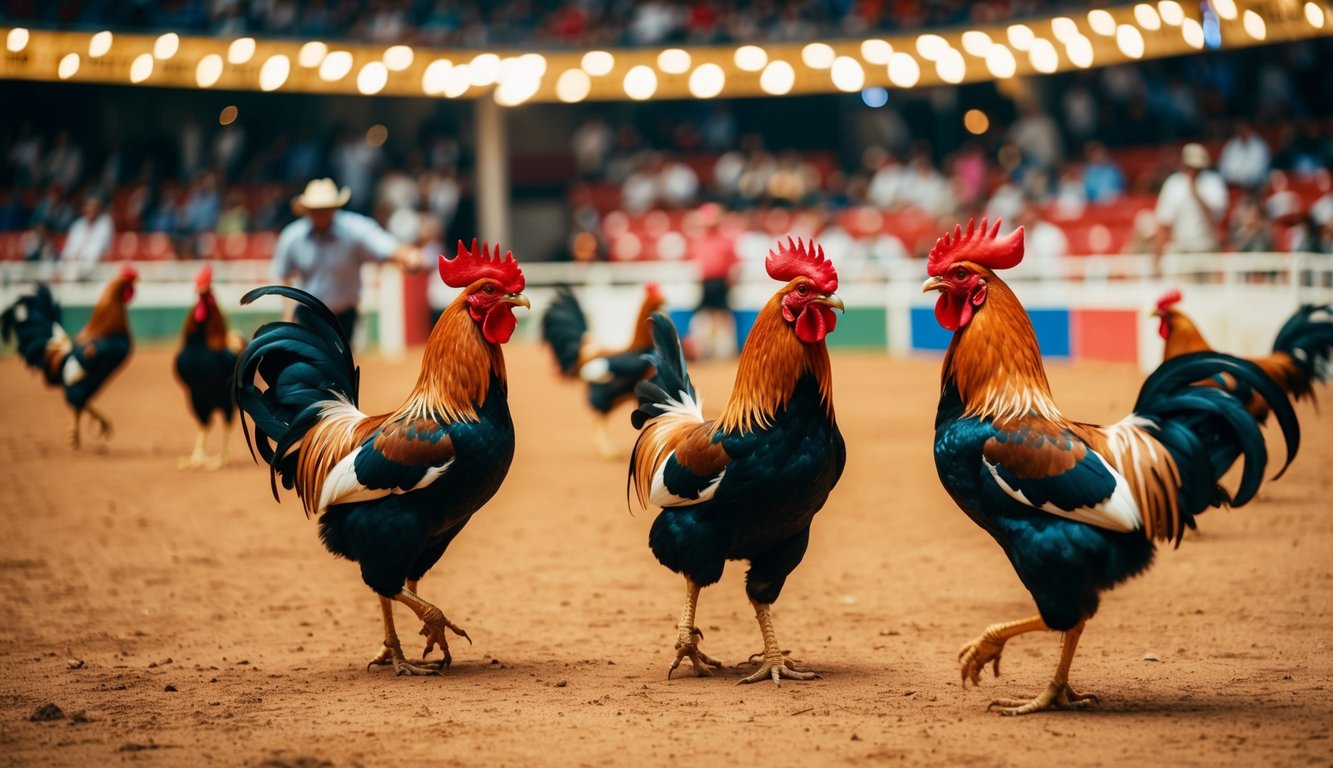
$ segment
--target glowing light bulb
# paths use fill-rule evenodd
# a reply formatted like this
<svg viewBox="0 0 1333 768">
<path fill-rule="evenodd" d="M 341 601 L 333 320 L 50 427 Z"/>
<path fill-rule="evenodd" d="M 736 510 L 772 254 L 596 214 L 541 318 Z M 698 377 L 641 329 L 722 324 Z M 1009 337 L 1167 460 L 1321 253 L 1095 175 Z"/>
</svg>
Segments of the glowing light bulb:
<svg viewBox="0 0 1333 768">
<path fill-rule="evenodd" d="M 721 67 L 713 63 L 705 63 L 696 68 L 689 78 L 688 85 L 690 92 L 694 97 L 702 99 L 712 98 L 721 93 L 725 84 L 725 73 Z"/>
<path fill-rule="evenodd" d="M 196 68 L 196 82 L 200 88 L 210 88 L 218 82 L 223 72 L 224 65 L 222 56 L 215 54 L 209 54 L 201 58 Z"/>
<path fill-rule="evenodd" d="M 746 45 L 737 49 L 734 54 L 734 62 L 739 69 L 750 72 L 757 72 L 762 70 L 768 61 L 768 54 L 764 49 L 753 45 Z"/>
<path fill-rule="evenodd" d="M 627 73 L 623 81 L 623 87 L 627 96 L 633 100 L 642 101 L 651 98 L 656 91 L 658 84 L 656 75 L 653 69 L 644 65 L 633 66 Z"/>
<path fill-rule="evenodd" d="M 915 86 L 920 80 L 920 67 L 914 57 L 904 52 L 895 52 L 888 65 L 888 76 L 894 85 L 901 88 L 909 88 Z"/>
<path fill-rule="evenodd" d="M 831 70 L 831 76 L 835 87 L 844 92 L 856 92 L 861 90 L 865 82 L 865 73 L 860 63 L 854 58 L 847 56 L 838 56 L 833 63 Z"/>
<path fill-rule="evenodd" d="M 249 37 L 243 37 L 235 40 L 231 43 L 228 49 L 228 62 L 234 65 L 242 65 L 248 62 L 254 56 L 256 48 L 256 44 L 254 39 Z"/>
<path fill-rule="evenodd" d="M 93 35 L 89 44 L 89 56 L 92 58 L 98 58 L 105 55 L 109 52 L 113 42 L 113 33 L 107 30 L 103 30 Z"/>
<path fill-rule="evenodd" d="M 664 73 L 673 74 L 682 74 L 688 71 L 692 62 L 691 55 L 685 50 L 678 48 L 672 48 L 661 51 L 657 58 L 657 65 Z"/>
<path fill-rule="evenodd" d="M 269 57 L 261 67 L 259 79 L 261 90 L 266 91 L 274 91 L 281 87 L 286 81 L 290 73 L 290 62 L 287 56 L 280 54 Z"/>
<path fill-rule="evenodd" d="M 795 77 L 795 70 L 789 63 L 779 60 L 773 60 L 767 65 L 760 77 L 760 87 L 766 93 L 777 96 L 784 95 L 790 91 L 794 85 Z"/>
<path fill-rule="evenodd" d="M 357 75 L 357 88 L 360 93 L 366 95 L 372 95 L 381 91 L 387 83 L 388 75 L 388 69 L 385 64 L 379 61 L 366 62 Z"/>
<path fill-rule="evenodd" d="M 607 51 L 595 50 L 584 54 L 581 60 L 582 69 L 588 74 L 594 76 L 603 76 L 611 72 L 614 66 L 614 56 Z"/>
<path fill-rule="evenodd" d="M 583 100 L 589 95 L 591 88 L 591 79 L 584 69 L 570 69 L 563 72 L 556 82 L 556 94 L 561 101 L 567 103 L 575 103 Z"/>
</svg>

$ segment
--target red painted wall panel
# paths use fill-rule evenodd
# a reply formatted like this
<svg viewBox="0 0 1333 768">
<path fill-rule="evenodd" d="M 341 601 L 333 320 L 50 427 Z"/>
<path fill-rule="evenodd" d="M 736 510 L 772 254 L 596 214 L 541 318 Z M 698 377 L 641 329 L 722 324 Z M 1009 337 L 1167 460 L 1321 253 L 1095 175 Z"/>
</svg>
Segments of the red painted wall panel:
<svg viewBox="0 0 1333 768">
<path fill-rule="evenodd" d="M 1138 312 L 1131 310 L 1075 309 L 1071 310 L 1071 332 L 1072 352 L 1075 359 L 1134 363 L 1138 361 Z"/>
</svg>

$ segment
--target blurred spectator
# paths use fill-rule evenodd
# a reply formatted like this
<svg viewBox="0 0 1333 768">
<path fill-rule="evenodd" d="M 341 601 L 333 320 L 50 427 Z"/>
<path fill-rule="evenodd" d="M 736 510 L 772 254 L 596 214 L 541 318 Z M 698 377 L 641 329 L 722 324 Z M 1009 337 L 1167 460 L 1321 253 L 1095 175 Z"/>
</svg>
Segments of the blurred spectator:
<svg viewBox="0 0 1333 768">
<path fill-rule="evenodd" d="M 1184 253 L 1198 253 L 1218 250 L 1217 223 L 1223 218 L 1228 202 L 1228 194 L 1222 178 L 1216 172 L 1209 170 L 1210 158 L 1206 148 L 1196 143 L 1188 143 L 1182 149 L 1180 169 L 1167 178 L 1160 192 L 1156 207 L 1157 220 L 1164 230 L 1159 252 Z"/>
<path fill-rule="evenodd" d="M 584 177 L 594 177 L 605 173 L 607 159 L 614 146 L 615 135 L 600 112 L 593 112 L 576 129 L 571 139 L 571 148 L 577 172 Z"/>
<path fill-rule="evenodd" d="M 701 207 L 697 213 L 699 230 L 690 245 L 690 253 L 698 265 L 701 282 L 701 299 L 691 323 L 691 336 L 696 353 L 703 357 L 731 357 L 736 351 L 735 319 L 730 303 L 730 290 L 737 261 L 736 247 L 731 237 L 721 231 L 720 226 L 723 213 L 720 206 L 710 203 Z"/>
<path fill-rule="evenodd" d="M 73 189 L 81 181 L 83 170 L 83 154 L 82 149 L 73 144 L 67 131 L 61 130 L 57 134 L 54 144 L 46 155 L 42 170 L 42 176 L 46 183 L 58 185 L 66 189 Z"/>
<path fill-rule="evenodd" d="M 1091 91 L 1080 81 L 1076 81 L 1066 91 L 1062 99 L 1063 118 L 1068 137 L 1076 146 L 1092 138 L 1097 131 L 1099 115 L 1099 107 Z"/>
<path fill-rule="evenodd" d="M 658 203 L 660 190 L 658 174 L 662 164 L 660 155 L 653 153 L 641 159 L 638 168 L 626 178 L 621 187 L 621 204 L 624 210 L 630 213 L 644 213 Z"/>
<path fill-rule="evenodd" d="M 660 199 L 662 203 L 669 207 L 682 208 L 693 204 L 697 199 L 699 191 L 699 178 L 691 167 L 677 158 L 670 158 L 663 164 L 658 177 Z"/>
<path fill-rule="evenodd" d="M 1058 127 L 1048 114 L 1042 111 L 1039 104 L 1032 98 L 1021 101 L 1018 105 L 1020 117 L 1009 129 L 1008 138 L 1022 153 L 1024 160 L 1046 169 L 1054 169 L 1060 162 L 1062 155 L 1062 141 Z"/>
<path fill-rule="evenodd" d="M 245 193 L 238 189 L 232 189 L 225 195 L 225 205 L 217 220 L 216 235 L 223 236 L 246 233 L 249 228 L 249 211 L 246 205 Z"/>
<path fill-rule="evenodd" d="M 1257 199 L 1252 193 L 1243 198 L 1232 212 L 1228 233 L 1228 245 L 1230 249 L 1240 252 L 1268 252 L 1273 250 L 1274 246 L 1273 232 L 1264 215 Z"/>
<path fill-rule="evenodd" d="M 1105 146 L 1099 142 L 1089 142 L 1085 148 L 1086 163 L 1083 168 L 1083 182 L 1088 201 L 1095 204 L 1109 203 L 1121 197 L 1125 190 L 1125 179 L 1119 167 L 1115 164 Z"/>
<path fill-rule="evenodd" d="M 934 167 L 928 150 L 919 147 L 912 155 L 911 161 L 904 178 L 903 192 L 910 207 L 920 210 L 932 216 L 940 217 L 952 213 L 956 207 L 951 183 Z"/>
<path fill-rule="evenodd" d="M 1014 225 L 1024 227 L 1025 257 L 1014 271 L 1023 279 L 1057 280 L 1063 277 L 1061 262 L 1068 254 L 1068 242 L 1063 230 L 1042 218 L 1039 201 L 1029 198 L 1024 201 Z"/>
<path fill-rule="evenodd" d="M 907 172 L 895 155 L 879 147 L 873 147 L 865 151 L 864 163 L 872 173 L 867 194 L 868 202 L 881 209 L 891 210 L 901 207 L 907 203 L 910 195 L 907 186 Z"/>
<path fill-rule="evenodd" d="M 736 117 L 726 104 L 714 104 L 702 123 L 701 130 L 702 145 L 705 150 L 712 151 L 722 151 L 731 147 L 736 141 L 738 129 Z"/>
<path fill-rule="evenodd" d="M 980 143 L 976 141 L 968 141 L 953 157 L 951 163 L 951 176 L 954 195 L 959 206 L 964 209 L 971 209 L 976 207 L 986 190 L 988 163 Z"/>
<path fill-rule="evenodd" d="M 221 197 L 218 191 L 215 174 L 209 172 L 200 173 L 190 190 L 182 213 L 181 228 L 185 234 L 193 236 L 212 231 L 216 228 L 221 211 Z"/>
<path fill-rule="evenodd" d="M 31 217 L 33 221 L 42 221 L 55 233 L 67 232 L 78 215 L 66 197 L 64 190 L 58 185 L 50 185 L 42 199 L 34 209 Z"/>
<path fill-rule="evenodd" d="M 1067 221 L 1076 219 L 1082 216 L 1088 202 L 1084 178 L 1084 170 L 1076 163 L 1069 162 L 1064 164 L 1060 177 L 1057 183 L 1052 213 L 1057 220 Z"/>
<path fill-rule="evenodd" d="M 80 276 L 86 275 L 92 266 L 106 258 L 111 249 L 114 233 L 114 227 L 110 215 L 105 212 L 105 199 L 100 192 L 92 191 L 85 196 L 81 215 L 71 226 L 61 256 L 62 261 L 78 265 L 78 272 Z"/>
<path fill-rule="evenodd" d="M 1223 179 L 1229 184 L 1246 189 L 1255 189 L 1267 180 L 1270 167 L 1270 150 L 1263 138 L 1258 135 L 1248 123 L 1241 122 L 1237 126 L 1236 134 L 1224 145 L 1219 158 L 1218 169 Z"/>
<path fill-rule="evenodd" d="M 774 203 L 789 206 L 803 205 L 808 202 L 807 197 L 819 189 L 820 180 L 818 171 L 803 160 L 799 152 L 787 151 L 780 156 L 775 169 L 769 180 L 768 189 L 769 196 Z"/>
<path fill-rule="evenodd" d="M 6 159 L 12 170 L 14 184 L 21 188 L 40 183 L 42 140 L 40 134 L 33 130 L 30 123 L 24 122 L 20 128 L 18 137 L 11 146 Z"/>
<path fill-rule="evenodd" d="M 1012 221 L 1018 216 L 1024 204 L 1025 195 L 1021 187 L 1011 175 L 994 191 L 985 206 L 985 216 L 991 220 L 999 220 Z"/>
<path fill-rule="evenodd" d="M 58 256 L 50 231 L 44 222 L 37 220 L 29 231 L 25 232 L 22 238 L 21 245 L 24 260 L 28 262 L 51 262 L 56 260 Z"/>
<path fill-rule="evenodd" d="M 381 168 L 382 158 L 381 148 L 370 143 L 366 137 L 349 130 L 344 130 L 333 150 L 331 163 L 339 182 L 352 192 L 348 203 L 354 211 L 369 211 L 374 175 Z"/>
</svg>

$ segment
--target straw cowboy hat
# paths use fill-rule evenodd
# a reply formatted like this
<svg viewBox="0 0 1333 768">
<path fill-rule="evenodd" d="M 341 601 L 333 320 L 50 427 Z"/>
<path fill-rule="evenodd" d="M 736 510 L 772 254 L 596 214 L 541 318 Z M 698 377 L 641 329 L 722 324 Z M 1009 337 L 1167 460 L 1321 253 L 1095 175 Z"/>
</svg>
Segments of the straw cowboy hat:
<svg viewBox="0 0 1333 768">
<path fill-rule="evenodd" d="M 300 215 L 309 211 L 335 209 L 343 207 L 348 201 L 350 197 L 350 189 L 344 187 L 340 189 L 331 178 L 323 178 L 310 181 L 301 195 L 293 198 L 292 203 L 293 210 Z"/>
</svg>

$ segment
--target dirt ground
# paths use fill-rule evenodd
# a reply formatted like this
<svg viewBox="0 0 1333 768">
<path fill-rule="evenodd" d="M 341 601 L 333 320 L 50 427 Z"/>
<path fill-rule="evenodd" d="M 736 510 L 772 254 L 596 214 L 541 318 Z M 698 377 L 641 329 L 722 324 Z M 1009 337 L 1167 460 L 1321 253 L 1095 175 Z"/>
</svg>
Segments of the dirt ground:
<svg viewBox="0 0 1333 768">
<path fill-rule="evenodd" d="M 174 462 L 192 445 L 193 427 L 170 369 L 173 349 L 141 349 L 100 401 L 118 429 L 107 448 L 74 453 L 65 445 L 66 409 L 10 356 L 0 359 L 0 520 L 0 765 L 626 765 L 821 764 L 1304 765 L 1333 763 L 1332 557 L 1333 417 L 1303 406 L 1305 445 L 1294 468 L 1249 508 L 1205 514 L 1201 535 L 1160 554 L 1154 570 L 1111 594 L 1084 636 L 1072 675 L 1077 687 L 1102 696 L 1095 711 L 1003 718 L 985 709 L 993 695 L 1034 694 L 1044 687 L 1058 657 L 1056 636 L 1032 636 L 1010 643 L 999 678 L 962 690 L 955 660 L 959 645 L 992 622 L 1029 615 L 1033 607 L 999 548 L 956 509 L 937 483 L 930 453 L 938 360 L 895 361 L 872 353 L 835 355 L 835 397 L 850 456 L 844 479 L 815 523 L 809 552 L 774 610 L 780 641 L 824 680 L 736 687 L 742 661 L 762 645 L 736 564 L 699 602 L 704 650 L 730 664 L 716 679 L 666 678 L 683 590 L 680 578 L 658 566 L 645 545 L 651 514 L 625 510 L 625 466 L 594 459 L 580 390 L 555 381 L 543 350 L 516 343 L 507 350 L 519 449 L 507 482 L 422 584 L 423 594 L 469 631 L 475 643 L 454 642 L 454 666 L 439 678 L 401 678 L 365 666 L 383 636 L 376 602 L 352 565 L 326 554 L 293 496 L 278 506 L 270 496 L 266 469 L 252 464 L 236 431 L 231 466 L 213 473 L 180 472 Z M 1054 364 L 1051 369 L 1057 398 L 1071 416 L 1106 422 L 1127 412 L 1142 376 L 1131 367 Z M 395 407 L 417 375 L 415 354 L 403 362 L 363 361 L 365 409 Z M 696 366 L 695 377 L 709 412 L 719 411 L 732 382 L 730 365 Z M 29 721 L 48 702 L 65 712 L 64 720 Z M 415 622 L 400 608 L 399 626 L 415 652 Z M 616 435 L 628 448 L 633 435 L 623 412 Z"/>
</svg>

